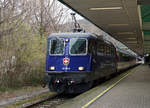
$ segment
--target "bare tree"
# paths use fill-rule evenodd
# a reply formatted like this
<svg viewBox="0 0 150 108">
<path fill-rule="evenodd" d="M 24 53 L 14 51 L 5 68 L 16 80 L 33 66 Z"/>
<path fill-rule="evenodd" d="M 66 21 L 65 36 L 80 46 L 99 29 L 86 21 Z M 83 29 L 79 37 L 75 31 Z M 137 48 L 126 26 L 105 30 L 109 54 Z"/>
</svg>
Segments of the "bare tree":
<svg viewBox="0 0 150 108">
<path fill-rule="evenodd" d="M 52 32 L 59 32 L 60 30 L 60 25 L 64 23 L 66 19 L 67 16 L 69 16 L 65 13 L 69 10 L 63 6 L 58 2 L 55 0 L 32 0 L 32 3 L 30 3 L 31 8 L 32 7 L 30 12 L 32 13 L 30 14 L 32 17 L 32 22 L 31 22 L 33 26 L 39 33 L 41 37 L 45 34 L 46 34 L 46 35 L 51 33 Z"/>
<path fill-rule="evenodd" d="M 26 14 L 27 10 L 25 9 L 25 5 L 24 7 L 25 1 L 23 0 L 1 0 L 0 3 L 0 29 L 1 27 L 0 32 L 0 37 L 7 35 L 11 33 L 23 22 L 26 17 Z"/>
</svg>

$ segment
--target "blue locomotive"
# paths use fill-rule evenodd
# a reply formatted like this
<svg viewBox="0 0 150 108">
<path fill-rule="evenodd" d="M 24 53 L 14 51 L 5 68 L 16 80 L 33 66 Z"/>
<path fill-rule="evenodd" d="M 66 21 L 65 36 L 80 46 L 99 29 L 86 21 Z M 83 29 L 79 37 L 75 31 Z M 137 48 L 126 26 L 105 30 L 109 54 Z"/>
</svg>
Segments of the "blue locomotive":
<svg viewBox="0 0 150 108">
<path fill-rule="evenodd" d="M 94 34 L 88 33 L 83 33 L 78 32 L 74 33 L 56 33 L 49 36 L 47 43 L 46 67 L 46 74 L 44 78 L 44 81 L 48 84 L 50 91 L 55 91 L 61 93 L 63 92 L 68 93 L 80 93 L 85 91 L 92 87 L 95 81 L 96 81 L 102 78 L 107 77 L 118 72 L 120 70 L 134 65 L 135 63 L 135 57 L 120 51 L 116 51 L 116 49 L 112 43 L 102 38 L 102 36 L 98 36 Z"/>
</svg>

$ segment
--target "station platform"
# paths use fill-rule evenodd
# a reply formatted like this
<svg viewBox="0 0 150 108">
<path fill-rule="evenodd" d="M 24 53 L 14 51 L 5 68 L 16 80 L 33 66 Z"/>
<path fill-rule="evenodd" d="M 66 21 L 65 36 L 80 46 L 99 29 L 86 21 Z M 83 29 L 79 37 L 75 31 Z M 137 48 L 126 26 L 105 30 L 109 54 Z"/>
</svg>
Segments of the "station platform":
<svg viewBox="0 0 150 108">
<path fill-rule="evenodd" d="M 121 75 L 117 76 L 117 78 L 113 78 L 112 80 L 108 81 L 105 83 L 77 97 L 64 104 L 59 106 L 61 108 L 150 108 L 150 67 L 147 66 L 149 65 L 140 65 L 126 72 Z"/>
</svg>

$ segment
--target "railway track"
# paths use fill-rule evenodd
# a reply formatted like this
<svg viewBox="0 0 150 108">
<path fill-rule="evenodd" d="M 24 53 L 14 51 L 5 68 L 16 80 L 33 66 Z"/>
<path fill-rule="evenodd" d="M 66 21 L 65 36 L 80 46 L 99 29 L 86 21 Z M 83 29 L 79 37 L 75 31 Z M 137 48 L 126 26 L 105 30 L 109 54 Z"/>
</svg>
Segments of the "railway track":
<svg viewBox="0 0 150 108">
<path fill-rule="evenodd" d="M 79 94 L 77 95 L 58 94 L 54 92 L 49 92 L 49 90 L 48 90 L 45 92 L 37 93 L 33 95 L 28 97 L 29 98 L 22 99 L 15 102 L 10 105 L 7 105 L 5 108 L 52 108 L 56 108 L 56 106 L 62 104 L 70 99 L 75 98 L 77 96 L 79 96 Z M 110 78 L 104 81 L 101 81 L 93 87 L 93 88 L 107 81 L 108 80 L 118 76 L 119 75 L 114 75 L 116 76 L 113 76 Z M 129 69 L 125 70 L 124 71 L 124 72 L 122 72 L 119 74 L 123 73 L 128 70 Z M 0 108 L 3 108 L 5 107 L 2 107 L 0 105 Z"/>
<path fill-rule="evenodd" d="M 23 99 L 21 99 L 9 104 L 9 105 L 0 106 L 0 108 L 54 108 L 58 105 L 59 105 L 68 100 L 75 97 L 76 96 L 78 95 L 71 95 L 59 94 L 54 92 L 50 92 L 48 91 L 43 93 L 42 93 L 27 97 Z"/>
<path fill-rule="evenodd" d="M 64 103 L 69 100 L 76 97 L 77 96 L 79 95 L 70 95 L 60 94 L 50 99 L 48 99 L 40 103 L 35 104 L 28 107 L 25 108 L 55 108 L 59 105 Z"/>
</svg>

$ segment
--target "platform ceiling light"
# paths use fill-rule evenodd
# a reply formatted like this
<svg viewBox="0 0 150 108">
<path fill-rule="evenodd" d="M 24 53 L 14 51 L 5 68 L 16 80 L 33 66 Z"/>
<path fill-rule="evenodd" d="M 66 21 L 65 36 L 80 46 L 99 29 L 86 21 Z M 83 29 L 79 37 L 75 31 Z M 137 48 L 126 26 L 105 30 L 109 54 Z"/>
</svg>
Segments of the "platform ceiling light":
<svg viewBox="0 0 150 108">
<path fill-rule="evenodd" d="M 126 34 L 124 35 L 128 34 L 126 35 L 135 34 L 135 32 L 134 32 L 120 32 L 116 33 L 119 35 L 123 35 Z"/>
<path fill-rule="evenodd" d="M 88 9 L 92 11 L 103 10 L 119 10 L 124 8 L 121 7 L 107 7 L 103 8 L 90 8 Z"/>
<path fill-rule="evenodd" d="M 135 38 L 126 38 L 132 40 L 137 39 Z"/>
<path fill-rule="evenodd" d="M 128 41 L 125 43 L 131 44 L 129 43 L 133 44 L 137 44 L 137 41 Z"/>
<path fill-rule="evenodd" d="M 128 26 L 130 24 L 108 24 L 108 26 Z"/>
</svg>

